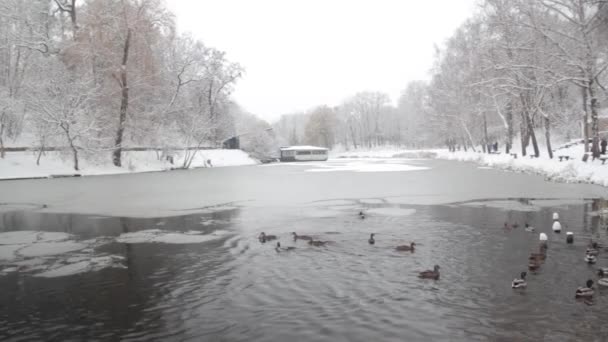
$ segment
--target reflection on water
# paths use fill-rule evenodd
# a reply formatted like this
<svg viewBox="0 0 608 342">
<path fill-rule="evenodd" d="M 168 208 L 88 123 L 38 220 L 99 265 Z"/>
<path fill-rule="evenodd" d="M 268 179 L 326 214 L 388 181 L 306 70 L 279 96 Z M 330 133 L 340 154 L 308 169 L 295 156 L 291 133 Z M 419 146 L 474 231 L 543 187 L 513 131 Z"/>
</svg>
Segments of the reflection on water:
<svg viewBox="0 0 608 342">
<path fill-rule="evenodd" d="M 124 256 L 125 269 L 111 268 L 64 277 L 40 278 L 18 271 L 0 277 L 0 339 L 19 341 L 81 339 L 119 340 L 182 340 L 277 341 L 291 339 L 312 341 L 435 340 L 603 340 L 608 338 L 608 328 L 602 323 L 608 303 L 608 288 L 597 288 L 593 307 L 574 300 L 574 290 L 589 278 L 596 280 L 594 268 L 583 261 L 585 247 L 590 238 L 606 244 L 606 217 L 598 215 L 605 206 L 603 201 L 513 200 L 504 199 L 442 206 L 403 206 L 386 204 L 382 199 L 352 200 L 346 199 L 312 203 L 301 208 L 226 208 L 222 211 L 159 219 L 141 219 L 43 214 L 27 211 L 4 212 L 0 216 L 0 231 L 27 230 L 67 232 L 82 240 L 105 236 L 107 243 L 97 246 L 95 252 Z M 206 234 L 223 229 L 233 233 L 201 243 L 117 243 L 119 235 L 151 229 L 175 232 L 197 231 Z M 550 241 L 547 259 L 538 272 L 530 274 L 526 291 L 513 291 L 510 286 L 511 280 L 527 267 L 528 254 L 538 246 L 538 232 L 548 233 Z M 260 244 L 256 238 L 259 231 L 278 235 L 282 245 L 296 247 L 294 251 L 277 253 L 272 243 Z M 574 231 L 575 244 L 567 245 L 564 234 L 551 234 L 551 212 L 559 211 L 564 231 Z M 313 247 L 290 238 L 292 231 L 332 242 L 326 247 Z M 440 264 L 441 280 L 418 280 L 417 272 Z M 537 232 L 529 233 L 520 228 L 504 230 L 504 222 L 533 225 Z M 396 252 L 393 247 L 415 241 L 418 247 L 414 253 Z M 608 267 L 608 252 L 601 251 L 596 267 Z M 376 245 L 367 244 L 369 233 L 376 233 Z M 368 214 L 363 221 L 356 215 L 362 208 Z"/>
</svg>

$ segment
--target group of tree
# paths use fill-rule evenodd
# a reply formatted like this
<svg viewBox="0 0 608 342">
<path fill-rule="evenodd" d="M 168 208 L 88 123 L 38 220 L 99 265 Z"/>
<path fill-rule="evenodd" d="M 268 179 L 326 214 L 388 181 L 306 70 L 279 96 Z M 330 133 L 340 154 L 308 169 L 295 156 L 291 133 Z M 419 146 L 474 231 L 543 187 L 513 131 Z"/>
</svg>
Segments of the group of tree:
<svg viewBox="0 0 608 342">
<path fill-rule="evenodd" d="M 439 51 L 432 78 L 427 89 L 427 104 L 431 110 L 428 114 L 441 134 L 465 146 L 486 145 L 495 141 L 502 141 L 508 150 L 518 138 L 523 156 L 531 146 L 534 156 L 540 156 L 539 142 L 543 140 L 548 157 L 553 157 L 552 139 L 553 133 L 563 139 L 583 138 L 593 144 L 585 144 L 586 151 L 591 150 L 596 156 L 599 152 L 601 103 L 608 94 L 604 85 L 607 79 L 608 57 L 608 35 L 606 29 L 608 6 L 605 1 L 585 0 L 485 0 L 480 3 L 479 12 L 460 27 L 447 43 L 445 49 Z M 545 135 L 541 139 L 537 134 Z"/>
<path fill-rule="evenodd" d="M 308 113 L 283 116 L 275 126 L 284 143 L 314 143 L 329 147 L 339 143 L 347 148 L 370 147 L 386 144 L 416 147 L 448 144 L 477 149 L 499 141 L 508 151 L 517 142 L 524 156 L 531 146 L 534 155 L 540 156 L 542 145 L 546 146 L 547 156 L 552 157 L 552 137 L 564 140 L 582 138 L 593 143 L 584 146 L 597 155 L 599 151 L 601 105 L 608 95 L 605 85 L 608 79 L 608 0 L 484 0 L 479 2 L 474 16 L 461 25 L 442 48 L 436 48 L 436 57 L 429 81 L 411 81 L 402 93 L 397 106 L 392 106 L 387 94 L 366 92 L 358 94 L 335 108 L 319 107 Z"/>
<path fill-rule="evenodd" d="M 59 147 L 70 155 L 77 170 L 80 158 L 106 158 L 118 167 L 122 165 L 123 147 L 149 146 L 172 148 L 221 146 L 222 141 L 238 133 L 236 127 L 240 119 L 250 120 L 229 98 L 235 84 L 243 74 L 241 66 L 228 60 L 223 52 L 207 46 L 187 34 L 177 34 L 174 18 L 161 0 L 0 0 L 0 155 L 4 158 L 6 141 L 25 141 L 40 149 L 39 159 L 47 146 Z M 184 167 L 188 166 L 194 156 L 190 154 L 184 158 Z"/>
</svg>

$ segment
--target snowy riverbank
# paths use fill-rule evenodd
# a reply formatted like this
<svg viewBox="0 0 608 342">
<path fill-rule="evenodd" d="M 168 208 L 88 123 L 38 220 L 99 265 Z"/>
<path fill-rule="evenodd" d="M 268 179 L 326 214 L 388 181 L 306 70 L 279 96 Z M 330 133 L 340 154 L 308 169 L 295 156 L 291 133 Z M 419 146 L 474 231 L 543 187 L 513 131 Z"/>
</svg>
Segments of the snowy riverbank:
<svg viewBox="0 0 608 342">
<path fill-rule="evenodd" d="M 465 151 L 450 152 L 446 149 L 428 150 L 411 150 L 396 148 L 390 148 L 332 153 L 333 158 L 430 158 L 458 161 L 473 162 L 481 166 L 508 171 L 536 174 L 542 175 L 548 179 L 554 181 L 572 183 L 587 183 L 608 186 L 608 162 L 604 166 L 600 160 L 583 162 L 582 157 L 584 153 L 582 144 L 578 144 L 570 147 L 557 150 L 553 159 L 543 155 L 538 158 L 522 157 L 518 152 L 518 158 L 514 158 L 510 155 L 504 153 L 496 154 L 488 154 L 477 152 Z M 567 156 L 573 159 L 560 161 L 558 156 Z"/>
<path fill-rule="evenodd" d="M 152 151 L 131 151 L 123 153 L 123 167 L 114 167 L 108 157 L 102 162 L 94 163 L 84 159 L 80 161 L 80 171 L 75 171 L 70 157 L 61 155 L 57 152 L 47 152 L 40 161 L 40 165 L 36 165 L 36 152 L 7 152 L 5 158 L 0 160 L 0 179 L 35 178 L 40 178 L 65 175 L 102 175 L 145 172 L 169 170 L 181 166 L 183 162 L 183 155 L 174 155 L 174 164 L 158 159 L 156 152 Z M 248 165 L 253 165 L 258 163 L 242 150 L 230 150 L 219 149 L 215 150 L 203 150 L 198 152 L 191 164 L 191 168 L 206 167 L 206 161 L 210 160 L 213 167 Z"/>
</svg>

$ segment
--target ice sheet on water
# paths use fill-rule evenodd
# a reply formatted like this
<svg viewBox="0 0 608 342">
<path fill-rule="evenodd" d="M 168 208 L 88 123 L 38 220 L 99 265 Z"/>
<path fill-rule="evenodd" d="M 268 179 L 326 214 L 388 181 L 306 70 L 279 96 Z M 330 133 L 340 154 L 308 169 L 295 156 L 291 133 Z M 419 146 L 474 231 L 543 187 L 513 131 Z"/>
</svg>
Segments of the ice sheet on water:
<svg viewBox="0 0 608 342">
<path fill-rule="evenodd" d="M 417 211 L 414 209 L 398 208 L 394 208 L 388 207 L 386 208 L 375 208 L 367 210 L 366 212 L 369 213 L 377 215 L 390 216 L 408 216 L 413 214 Z"/>
<path fill-rule="evenodd" d="M 335 172 L 339 171 L 356 172 L 395 172 L 428 170 L 428 167 L 415 166 L 396 161 L 391 160 L 381 163 L 373 163 L 356 161 L 345 163 L 330 163 L 322 165 L 318 165 L 317 168 L 313 168 L 305 170 L 307 172 Z"/>
<path fill-rule="evenodd" d="M 181 232 L 166 231 L 158 229 L 150 229 L 129 233 L 121 234 L 116 240 L 117 242 L 130 244 L 143 243 L 157 243 L 182 244 L 201 243 L 219 239 L 229 234 L 229 231 L 217 230 L 209 234 L 205 234 L 202 232 L 195 231 Z"/>
<path fill-rule="evenodd" d="M 361 199 L 360 202 L 366 204 L 381 204 L 385 202 L 381 199 L 373 198 L 369 198 L 371 199 Z"/>
<path fill-rule="evenodd" d="M 534 212 L 542 210 L 541 208 L 531 202 L 523 202 L 515 200 L 489 200 L 487 201 L 479 201 L 463 203 L 461 205 L 467 206 L 482 207 L 488 207 L 505 210 L 512 211 Z"/>
<path fill-rule="evenodd" d="M 529 202 L 537 206 L 544 207 L 560 207 L 572 205 L 582 205 L 590 201 L 582 199 L 578 199 L 572 198 L 574 199 L 544 199 L 532 200 Z"/>
</svg>

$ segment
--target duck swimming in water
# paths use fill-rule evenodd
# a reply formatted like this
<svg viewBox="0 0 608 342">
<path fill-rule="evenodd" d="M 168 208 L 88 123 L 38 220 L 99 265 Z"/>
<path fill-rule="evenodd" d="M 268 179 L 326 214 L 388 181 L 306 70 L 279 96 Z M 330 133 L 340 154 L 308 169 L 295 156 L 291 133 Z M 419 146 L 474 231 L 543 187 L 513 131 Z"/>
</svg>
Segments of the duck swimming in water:
<svg viewBox="0 0 608 342">
<path fill-rule="evenodd" d="M 535 230 L 535 228 L 528 225 L 530 224 L 526 223 L 525 224 L 525 231 L 528 232 L 534 232 Z"/>
<path fill-rule="evenodd" d="M 295 241 L 299 239 L 308 241 L 312 240 L 312 238 L 311 236 L 303 235 L 299 235 L 295 232 L 292 232 L 292 233 L 294 240 Z"/>
<path fill-rule="evenodd" d="M 281 247 L 281 246 L 280 242 L 277 242 L 275 249 L 277 252 L 286 251 L 291 251 L 296 249 L 296 247 L 291 246 L 285 247 Z"/>
<path fill-rule="evenodd" d="M 587 248 L 586 250 L 586 254 L 589 255 L 597 256 L 599 253 L 600 252 L 596 249 L 591 248 Z"/>
<path fill-rule="evenodd" d="M 438 280 L 440 276 L 439 269 L 441 268 L 437 265 L 435 265 L 433 270 L 427 270 L 420 272 L 418 276 L 419 278 L 428 279 L 433 279 Z"/>
<path fill-rule="evenodd" d="M 512 281 L 512 288 L 525 288 L 527 285 L 525 278 L 527 274 L 527 272 L 521 272 L 520 277 L 521 278 L 517 278 Z"/>
<path fill-rule="evenodd" d="M 407 251 L 414 252 L 415 248 L 415 242 L 411 242 L 410 245 L 401 245 L 396 247 L 395 249 L 398 251 Z"/>
<path fill-rule="evenodd" d="M 362 210 L 361 212 L 360 210 L 359 214 L 358 214 L 360 219 L 365 219 L 365 215 Z"/>
<path fill-rule="evenodd" d="M 316 247 L 325 246 L 327 243 L 327 241 L 313 240 L 311 240 L 307 242 L 313 246 L 318 246 Z"/>
<path fill-rule="evenodd" d="M 529 263 L 528 267 L 530 271 L 534 271 L 539 269 L 542 263 L 541 259 L 539 256 L 535 255 L 537 253 L 532 253 L 532 254 L 529 258 Z"/>
<path fill-rule="evenodd" d="M 258 238 L 261 243 L 265 243 L 265 242 L 273 240 L 275 240 L 278 238 L 274 235 L 267 235 L 263 232 L 261 232 Z"/>
<path fill-rule="evenodd" d="M 597 260 L 596 256 L 590 254 L 586 254 L 585 257 L 585 261 L 590 264 L 595 264 Z"/>
<path fill-rule="evenodd" d="M 586 283 L 586 287 L 581 287 L 577 288 L 575 296 L 577 298 L 587 298 L 592 297 L 594 293 L 593 286 L 593 280 L 589 279 Z"/>
<path fill-rule="evenodd" d="M 368 243 L 372 245 L 375 244 L 374 233 L 371 233 L 370 236 L 369 240 L 368 238 Z"/>
<path fill-rule="evenodd" d="M 597 272 L 598 276 L 602 277 L 607 276 L 608 276 L 608 268 L 599 268 Z"/>
</svg>

